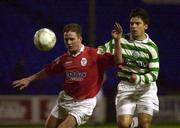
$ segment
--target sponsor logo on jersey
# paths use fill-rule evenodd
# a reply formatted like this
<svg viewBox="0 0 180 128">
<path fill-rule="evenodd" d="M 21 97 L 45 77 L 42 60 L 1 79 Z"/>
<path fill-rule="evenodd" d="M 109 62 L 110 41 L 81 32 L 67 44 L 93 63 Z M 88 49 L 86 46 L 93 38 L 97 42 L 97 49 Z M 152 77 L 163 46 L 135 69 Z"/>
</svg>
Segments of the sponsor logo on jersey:
<svg viewBox="0 0 180 128">
<path fill-rule="evenodd" d="M 81 81 L 86 77 L 87 73 L 88 72 L 84 72 L 77 71 L 73 72 L 66 72 L 66 77 L 68 80 L 75 81 Z"/>
<path fill-rule="evenodd" d="M 136 66 L 144 68 L 148 66 L 148 62 L 137 61 L 135 60 L 126 59 L 124 60 L 126 65 L 136 65 Z"/>
</svg>

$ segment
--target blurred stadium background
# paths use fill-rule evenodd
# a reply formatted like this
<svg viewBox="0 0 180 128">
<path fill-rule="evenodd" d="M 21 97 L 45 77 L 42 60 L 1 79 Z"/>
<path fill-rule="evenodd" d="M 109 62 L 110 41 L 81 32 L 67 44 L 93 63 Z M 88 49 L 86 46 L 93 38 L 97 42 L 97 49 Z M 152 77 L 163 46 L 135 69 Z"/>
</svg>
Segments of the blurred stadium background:
<svg viewBox="0 0 180 128">
<path fill-rule="evenodd" d="M 103 44 L 111 38 L 110 32 L 115 21 L 119 21 L 122 25 L 125 33 L 128 32 L 128 28 L 129 24 L 128 15 L 131 9 L 137 7 L 144 7 L 149 13 L 151 18 L 148 32 L 151 38 L 155 41 L 159 48 L 160 54 L 160 72 L 158 82 L 160 102 L 160 112 L 154 116 L 154 127 L 160 128 L 161 127 L 165 128 L 180 127 L 180 86 L 180 44 L 179 40 L 180 26 L 180 0 L 174 0 L 106 0 L 51 0 L 1 0 L 0 3 L 1 18 L 0 23 L 1 24 L 0 33 L 1 44 L 0 57 L 0 127 L 5 128 L 6 125 L 9 128 L 23 127 L 22 125 L 27 128 L 29 124 L 40 124 L 37 128 L 43 127 L 42 125 L 55 102 L 57 94 L 63 88 L 61 87 L 62 79 L 58 77 L 32 83 L 32 85 L 22 91 L 12 88 L 11 84 L 13 80 L 18 79 L 36 72 L 54 59 L 60 54 L 66 51 L 65 46 L 64 48 L 62 29 L 65 24 L 74 22 L 80 24 L 83 29 L 84 44 L 95 47 L 99 45 Z M 104 84 L 100 101 L 97 110 L 89 123 L 90 127 L 94 127 L 98 124 L 114 124 L 113 126 L 108 125 L 107 128 L 115 127 L 115 115 L 114 99 L 116 92 L 116 88 L 118 81 L 116 77 L 116 69 L 111 69 L 107 71 L 107 78 Z M 36 30 L 37 30 L 43 27 L 51 28 L 57 34 L 57 43 L 54 49 L 48 52 L 42 52 L 37 50 L 33 44 L 33 36 Z M 160 125 L 165 123 L 167 125 Z M 102 128 L 104 126 L 98 126 Z M 32 125 L 28 127 L 33 127 Z"/>
</svg>

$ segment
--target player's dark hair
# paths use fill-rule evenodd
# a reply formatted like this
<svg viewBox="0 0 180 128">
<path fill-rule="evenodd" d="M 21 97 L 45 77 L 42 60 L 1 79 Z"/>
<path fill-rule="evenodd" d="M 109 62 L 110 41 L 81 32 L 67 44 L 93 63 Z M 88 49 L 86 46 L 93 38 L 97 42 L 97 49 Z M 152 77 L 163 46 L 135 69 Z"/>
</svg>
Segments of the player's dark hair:
<svg viewBox="0 0 180 128">
<path fill-rule="evenodd" d="M 142 19 L 145 24 L 149 24 L 149 15 L 146 10 L 145 10 L 142 8 L 136 8 L 132 10 L 131 11 L 131 12 L 129 16 L 130 20 L 132 17 L 138 17 Z"/>
<path fill-rule="evenodd" d="M 68 24 L 64 26 L 63 30 L 63 34 L 65 32 L 73 31 L 71 32 L 76 32 L 77 34 L 77 35 L 81 36 L 82 34 L 82 30 L 80 25 L 79 24 L 71 23 L 73 24 Z"/>
</svg>

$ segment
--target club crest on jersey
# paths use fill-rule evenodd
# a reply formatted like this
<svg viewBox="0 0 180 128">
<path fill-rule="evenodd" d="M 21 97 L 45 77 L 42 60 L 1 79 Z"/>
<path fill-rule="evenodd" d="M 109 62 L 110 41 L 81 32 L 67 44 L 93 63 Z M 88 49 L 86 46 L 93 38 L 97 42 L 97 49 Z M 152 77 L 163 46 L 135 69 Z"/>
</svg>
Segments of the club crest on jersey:
<svg viewBox="0 0 180 128">
<path fill-rule="evenodd" d="M 139 53 L 135 51 L 135 52 L 132 53 L 133 57 L 135 58 L 139 58 Z"/>
<path fill-rule="evenodd" d="M 86 58 L 82 58 L 81 61 L 81 66 L 86 66 L 87 64 L 87 59 Z"/>
</svg>

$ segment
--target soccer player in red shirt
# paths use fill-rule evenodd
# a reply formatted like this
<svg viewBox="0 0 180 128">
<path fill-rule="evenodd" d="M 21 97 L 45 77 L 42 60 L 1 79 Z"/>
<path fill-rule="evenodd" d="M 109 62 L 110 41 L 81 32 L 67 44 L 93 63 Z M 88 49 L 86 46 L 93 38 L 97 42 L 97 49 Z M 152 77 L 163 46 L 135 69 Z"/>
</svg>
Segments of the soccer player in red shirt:
<svg viewBox="0 0 180 128">
<path fill-rule="evenodd" d="M 63 31 L 64 35 L 64 41 L 68 51 L 62 55 L 58 57 L 50 64 L 44 68 L 40 71 L 30 76 L 13 82 L 14 87 L 19 87 L 20 90 L 26 87 L 33 81 L 41 79 L 62 73 L 65 75 L 65 78 L 63 86 L 64 89 L 59 94 L 56 104 L 52 110 L 46 122 L 45 127 L 48 128 L 73 128 L 82 124 L 86 123 L 92 114 L 94 108 L 96 104 L 96 95 L 100 89 L 102 83 L 104 72 L 107 68 L 114 65 L 114 56 L 109 53 L 105 53 L 101 52 L 94 48 L 84 46 L 82 43 L 82 36 L 81 27 L 77 24 L 69 24 L 64 27 Z M 116 40 L 118 34 L 118 30 L 113 30 L 112 35 Z"/>
</svg>

